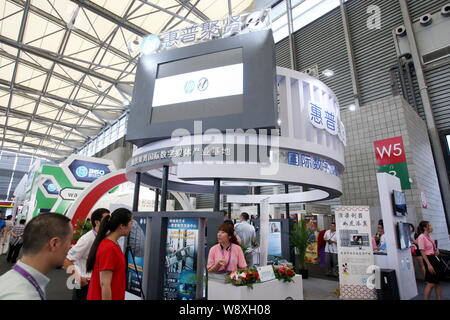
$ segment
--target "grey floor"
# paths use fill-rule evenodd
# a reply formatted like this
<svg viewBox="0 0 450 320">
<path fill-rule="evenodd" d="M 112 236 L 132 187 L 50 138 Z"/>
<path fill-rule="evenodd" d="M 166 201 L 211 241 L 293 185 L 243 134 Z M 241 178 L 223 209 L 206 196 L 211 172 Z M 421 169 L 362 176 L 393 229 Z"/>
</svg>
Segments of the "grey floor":
<svg viewBox="0 0 450 320">
<path fill-rule="evenodd" d="M 339 300 L 336 290 L 339 288 L 339 283 L 337 278 L 330 278 L 325 275 L 325 270 L 316 265 L 310 265 L 308 266 L 310 277 L 303 280 L 304 298 L 306 300 Z M 68 289 L 66 284 L 68 276 L 63 269 L 55 269 L 48 276 L 51 280 L 47 288 L 47 300 L 70 300 L 72 295 L 72 291 Z M 12 264 L 6 262 L 6 255 L 0 255 L 0 275 L 8 271 L 12 266 Z M 444 297 L 446 300 L 450 300 L 450 281 L 442 282 Z M 423 290 L 426 284 L 421 280 L 417 281 L 419 295 L 413 300 L 423 300 Z M 435 299 L 434 293 L 431 298 Z"/>
</svg>

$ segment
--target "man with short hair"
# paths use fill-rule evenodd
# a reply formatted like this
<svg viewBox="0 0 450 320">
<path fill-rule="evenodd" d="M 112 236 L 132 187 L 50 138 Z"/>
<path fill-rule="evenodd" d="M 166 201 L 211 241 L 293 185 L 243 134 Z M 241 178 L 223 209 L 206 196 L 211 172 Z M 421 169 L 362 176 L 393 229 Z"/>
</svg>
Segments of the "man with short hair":
<svg viewBox="0 0 450 320">
<path fill-rule="evenodd" d="M 64 267 L 70 274 L 75 276 L 76 286 L 73 291 L 72 300 L 86 300 L 87 296 L 90 278 L 91 274 L 86 271 L 86 264 L 89 252 L 99 230 L 101 221 L 105 216 L 110 214 L 109 210 L 105 208 L 97 208 L 91 215 L 92 229 L 81 237 L 74 246 L 70 249 L 64 262 Z"/>
<path fill-rule="evenodd" d="M 60 214 L 54 213 L 44 213 L 30 220 L 25 227 L 23 235 L 23 254 L 21 259 L 14 265 L 12 269 L 0 277 L 0 300 L 46 300 L 45 289 L 48 284 L 50 279 L 46 276 L 51 270 L 62 266 L 66 255 L 70 247 L 73 234 L 73 230 L 70 219 Z"/>
<path fill-rule="evenodd" d="M 326 254 L 327 276 L 333 276 L 337 277 L 338 275 L 337 267 L 338 263 L 337 241 L 336 230 L 336 225 L 333 221 L 330 225 L 330 229 L 326 231 L 323 238 L 326 242 L 325 252 Z"/>
<path fill-rule="evenodd" d="M 11 235 L 9 243 L 9 249 L 7 257 L 7 262 L 16 263 L 21 247 L 22 249 L 23 241 L 23 233 L 25 228 L 25 224 L 26 220 L 25 219 L 21 219 L 19 223 L 19 225 L 14 226 L 11 231 Z"/>
<path fill-rule="evenodd" d="M 256 244 L 256 235 L 255 228 L 248 222 L 249 218 L 249 217 L 248 213 L 244 212 L 240 214 L 240 220 L 241 222 L 235 225 L 235 230 L 236 232 L 239 236 L 243 245 L 248 248 L 255 244 Z"/>
</svg>

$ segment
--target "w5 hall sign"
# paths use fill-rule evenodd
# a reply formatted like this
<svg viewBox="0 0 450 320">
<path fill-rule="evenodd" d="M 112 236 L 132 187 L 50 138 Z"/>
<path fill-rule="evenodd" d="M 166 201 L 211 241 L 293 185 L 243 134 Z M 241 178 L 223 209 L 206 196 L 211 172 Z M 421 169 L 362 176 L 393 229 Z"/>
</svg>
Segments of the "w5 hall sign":
<svg viewBox="0 0 450 320">
<path fill-rule="evenodd" d="M 378 172 L 385 172 L 395 176 L 399 177 L 401 181 L 402 190 L 411 189 L 411 186 L 406 161 L 406 157 L 402 137 L 400 136 L 374 142 L 374 149 L 376 157 L 376 163 L 378 167 Z"/>
<path fill-rule="evenodd" d="M 405 149 L 404 151 L 403 141 L 401 136 L 397 137 L 376 141 L 375 140 L 374 145 L 376 156 L 376 165 L 381 166 L 402 162 L 406 162 Z"/>
</svg>

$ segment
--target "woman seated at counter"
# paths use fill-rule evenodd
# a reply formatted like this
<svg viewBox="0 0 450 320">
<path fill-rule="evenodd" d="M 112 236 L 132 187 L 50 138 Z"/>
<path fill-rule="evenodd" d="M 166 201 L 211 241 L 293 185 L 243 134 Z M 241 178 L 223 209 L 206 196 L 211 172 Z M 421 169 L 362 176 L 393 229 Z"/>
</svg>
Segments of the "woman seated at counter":
<svg viewBox="0 0 450 320">
<path fill-rule="evenodd" d="M 237 241 L 233 226 L 229 224 L 224 223 L 219 228 L 217 236 L 218 244 L 212 247 L 209 252 L 208 259 L 208 272 L 231 272 L 235 271 L 239 268 L 246 268 L 247 266 L 243 252 Z"/>
</svg>

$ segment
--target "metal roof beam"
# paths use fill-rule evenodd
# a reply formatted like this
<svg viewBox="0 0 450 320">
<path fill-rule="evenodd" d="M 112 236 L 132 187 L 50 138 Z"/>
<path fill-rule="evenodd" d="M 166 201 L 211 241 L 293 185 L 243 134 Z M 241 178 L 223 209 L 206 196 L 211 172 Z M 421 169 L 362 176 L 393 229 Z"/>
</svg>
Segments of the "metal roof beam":
<svg viewBox="0 0 450 320">
<path fill-rule="evenodd" d="M 45 134 L 32 131 L 33 130 L 25 130 L 9 126 L 6 127 L 0 124 L 0 128 L 4 128 L 6 130 L 10 131 L 15 132 L 21 135 L 26 133 L 28 136 L 53 142 L 58 141 L 56 142 L 62 141 L 63 143 L 66 142 L 76 144 L 83 141 L 79 140 L 67 140 L 63 138 L 49 135 L 47 138 Z M 70 145 L 65 145 L 72 148 L 72 150 L 76 148 Z"/>
<path fill-rule="evenodd" d="M 150 6 L 159 10 L 182 20 L 183 21 L 196 25 L 197 23 L 191 20 L 181 16 L 171 11 L 157 5 L 150 2 L 151 1 L 143 0 L 139 0 L 142 2 Z"/>
<path fill-rule="evenodd" d="M 60 64 L 67 67 L 96 78 L 100 80 L 104 81 L 108 83 L 114 84 L 118 82 L 117 80 L 92 70 L 63 59 L 57 54 L 53 52 L 32 46 L 28 45 L 22 43 L 8 38 L 0 35 L 0 43 L 6 44 L 16 49 L 33 54 L 37 56 Z"/>
<path fill-rule="evenodd" d="M 64 103 L 75 106 L 82 109 L 92 112 L 92 107 L 81 103 L 75 100 L 68 99 L 64 98 L 51 94 L 42 92 L 43 91 L 38 90 L 18 84 L 15 84 L 12 90 L 13 93 L 19 92 L 28 93 L 34 95 L 41 96 L 41 97 L 50 99 Z M 8 86 L 9 82 L 0 78 L 0 85 Z M 106 122 L 102 121 L 96 121 L 102 126 L 106 124 Z M 72 113 L 76 115 L 81 116 L 81 114 L 72 111 Z M 116 107 L 114 111 L 120 107 Z M 35 98 L 31 100 L 36 100 Z M 0 90 L 2 90 L 1 86 Z"/>
<path fill-rule="evenodd" d="M 61 127 L 59 128 L 60 129 L 66 132 L 69 130 L 65 129 L 68 128 L 73 129 L 79 127 L 75 124 L 71 124 L 59 121 L 54 120 L 37 115 L 35 115 L 35 119 L 33 121 L 43 125 L 49 125 L 53 124 Z M 31 115 L 31 114 L 21 111 L 12 109 L 9 113 L 10 115 L 20 119 L 29 120 Z M 74 134 L 78 136 L 83 139 L 85 139 L 89 137 L 86 135 L 77 134 L 76 132 L 72 132 L 72 134 Z M 6 115 L 6 107 L 4 107 L 0 106 L 0 113 L 5 113 Z M 66 128 L 60 128 L 64 126 Z"/>
<path fill-rule="evenodd" d="M 125 29 L 142 37 L 147 36 L 150 32 L 138 26 L 107 10 L 102 7 L 91 1 L 83 0 L 70 0 L 74 3 L 94 13 L 115 24 Z"/>
<path fill-rule="evenodd" d="M 14 153 L 26 155 L 32 156 L 36 158 L 42 158 L 50 160 L 55 162 L 59 162 L 63 160 L 65 158 L 63 157 L 58 157 L 60 158 L 48 156 L 43 156 L 41 155 L 37 156 L 33 153 L 24 151 L 20 151 L 8 148 L 3 148 L 2 150 Z"/>
<path fill-rule="evenodd" d="M 62 28 L 67 28 L 67 23 L 63 20 L 58 18 L 47 12 L 30 4 L 29 9 L 32 13 L 36 14 L 41 17 L 56 24 Z M 75 34 L 89 41 L 98 46 L 103 47 L 106 43 L 84 31 L 75 28 L 71 31 Z M 116 48 L 111 48 L 110 51 L 115 54 L 125 59 L 130 59 L 129 55 L 122 51 Z M 26 2 L 30 1 L 18 0 L 7 0 L 19 6 L 25 7 Z"/>
<path fill-rule="evenodd" d="M 44 67 L 21 58 L 20 58 L 16 61 L 31 68 L 47 73 L 48 69 Z M 52 75 L 61 80 L 69 83 L 75 85 L 79 82 L 69 77 L 53 71 Z M 88 91 L 94 94 L 99 95 L 103 93 L 100 91 L 95 90 L 91 87 L 81 83 L 81 87 L 87 91 Z M 7 52 L 0 49 L 0 56 L 10 59 L 15 59 L 15 57 Z M 108 96 L 109 99 L 120 103 L 123 102 L 114 97 L 110 96 Z"/>
<path fill-rule="evenodd" d="M 190 1 L 175 0 L 179 3 L 186 9 L 189 11 L 192 11 L 192 15 L 193 14 L 200 19 L 205 22 L 211 20 L 211 19 L 198 9 L 197 10 L 196 6 L 198 3 L 198 2 L 194 5 L 190 3 Z"/>
<path fill-rule="evenodd" d="M 34 144 L 26 142 L 24 142 L 8 139 L 5 138 L 4 141 L 8 143 L 17 144 L 20 146 L 23 146 L 31 148 L 38 149 L 44 151 L 49 152 L 63 156 L 63 157 L 71 154 L 73 152 L 71 151 L 54 150 L 53 148 L 41 146 Z M 21 151 L 16 151 L 19 152 Z"/>
</svg>

